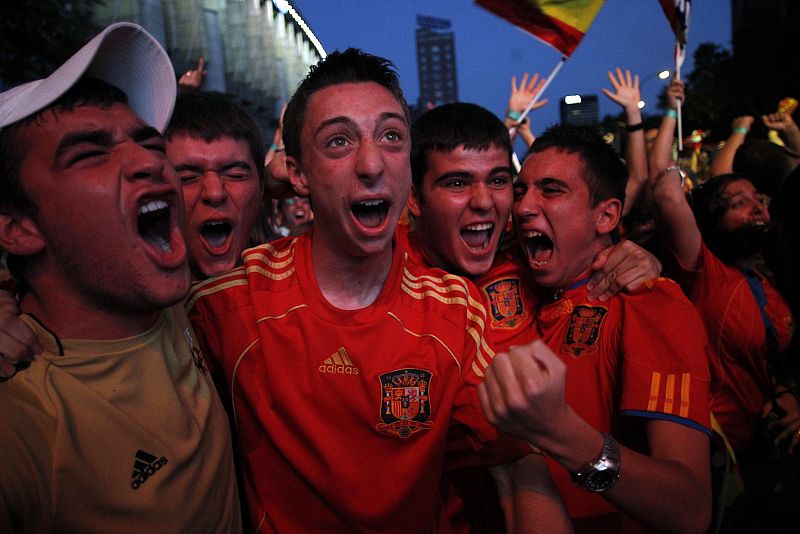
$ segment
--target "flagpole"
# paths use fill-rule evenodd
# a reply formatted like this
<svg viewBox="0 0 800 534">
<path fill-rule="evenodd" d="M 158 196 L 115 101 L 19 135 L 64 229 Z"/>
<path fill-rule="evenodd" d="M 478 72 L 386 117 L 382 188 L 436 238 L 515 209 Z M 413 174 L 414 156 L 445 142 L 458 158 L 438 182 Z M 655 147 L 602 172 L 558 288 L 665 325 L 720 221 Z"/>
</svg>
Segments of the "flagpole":
<svg viewBox="0 0 800 534">
<path fill-rule="evenodd" d="M 568 56 L 563 56 L 561 58 L 545 81 L 541 89 L 534 97 L 527 106 L 516 121 L 516 124 L 520 124 L 527 116 L 533 107 L 539 100 L 551 82 L 563 66 Z M 513 135 L 516 130 L 516 125 L 509 130 L 510 135 Z"/>
<path fill-rule="evenodd" d="M 675 71 L 677 80 L 681 80 L 681 67 L 683 63 L 685 54 L 685 49 L 676 38 L 675 49 L 675 62 L 676 66 Z M 682 137 L 683 139 L 682 130 L 682 100 L 677 98 L 677 110 L 676 108 L 677 116 L 678 152 L 683 151 Z"/>
<path fill-rule="evenodd" d="M 516 120 L 516 124 L 519 124 L 523 122 L 535 104 L 536 104 L 551 82 L 563 66 L 567 59 L 567 56 L 562 56 L 561 58 L 545 81 L 541 89 L 534 97 L 520 115 L 520 117 Z M 522 168 L 518 158 L 515 153 L 512 153 L 512 161 L 517 172 Z M 516 125 L 509 128 L 509 135 L 513 136 L 516 131 Z"/>
</svg>

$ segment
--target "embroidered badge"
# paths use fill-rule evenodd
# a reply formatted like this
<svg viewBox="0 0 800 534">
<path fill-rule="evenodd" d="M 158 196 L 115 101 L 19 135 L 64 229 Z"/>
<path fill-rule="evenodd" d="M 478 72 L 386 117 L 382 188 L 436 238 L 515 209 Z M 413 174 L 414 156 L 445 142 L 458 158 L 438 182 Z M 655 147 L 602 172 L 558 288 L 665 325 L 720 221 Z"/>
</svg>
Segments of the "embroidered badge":
<svg viewBox="0 0 800 534">
<path fill-rule="evenodd" d="M 603 320 L 608 310 L 602 307 L 577 306 L 573 310 L 571 314 L 564 341 L 561 347 L 561 351 L 575 357 L 579 357 L 585 354 L 593 353 L 598 350 L 597 342 Z"/>
<path fill-rule="evenodd" d="M 184 331 L 184 336 L 189 345 L 194 363 L 197 367 L 204 375 L 208 375 L 208 369 L 202 352 L 197 342 L 194 338 L 190 329 L 187 327 Z"/>
<path fill-rule="evenodd" d="M 493 328 L 510 329 L 515 327 L 525 320 L 526 315 L 522 299 L 520 293 L 520 284 L 518 279 L 501 279 L 485 287 L 485 291 L 491 304 L 492 324 Z"/>
<path fill-rule="evenodd" d="M 429 393 L 432 373 L 417 369 L 404 369 L 380 375 L 381 389 L 381 407 L 380 414 L 382 422 L 375 426 L 380 432 L 406 438 L 420 431 L 429 429 L 433 425 L 433 421 L 429 421 L 430 415 L 430 398 Z"/>
</svg>

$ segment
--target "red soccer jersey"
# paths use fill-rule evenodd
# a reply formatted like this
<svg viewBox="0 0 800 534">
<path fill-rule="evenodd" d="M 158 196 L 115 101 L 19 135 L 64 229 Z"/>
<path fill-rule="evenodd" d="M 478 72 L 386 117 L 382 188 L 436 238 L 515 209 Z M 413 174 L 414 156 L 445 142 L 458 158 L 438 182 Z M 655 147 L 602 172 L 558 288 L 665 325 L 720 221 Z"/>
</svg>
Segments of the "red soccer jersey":
<svg viewBox="0 0 800 534">
<path fill-rule="evenodd" d="M 462 431 L 455 429 L 448 438 L 442 492 L 444 507 L 438 530 L 439 534 L 481 531 L 502 531 L 505 527 L 505 519 L 500 507 L 494 482 L 468 436 Z M 527 282 L 529 278 L 523 270 L 515 237 L 506 233 L 489 272 L 472 280 L 481 292 L 488 312 L 486 336 L 497 351 L 506 351 L 510 346 L 528 343 L 537 335 L 533 324 L 534 294 Z M 433 266 L 423 251 L 415 232 L 406 225 L 400 223 L 397 230 L 397 242 L 417 263 Z"/>
<path fill-rule="evenodd" d="M 511 346 L 529 343 L 537 336 L 533 321 L 533 313 L 536 295 L 530 284 L 530 276 L 524 269 L 519 248 L 513 235 L 506 231 L 489 272 L 479 277 L 470 279 L 480 290 L 486 305 L 489 318 L 486 331 L 492 347 L 497 351 L 506 351 Z M 426 256 L 414 231 L 401 223 L 396 231 L 398 246 L 408 251 L 410 257 L 419 264 L 435 267 Z"/>
<path fill-rule="evenodd" d="M 243 267 L 194 287 L 189 299 L 190 315 L 207 354 L 212 355 L 224 371 L 230 392 L 251 514 L 260 531 L 301 532 L 328 531 L 432 531 L 438 506 L 438 488 L 447 433 L 452 421 L 473 429 L 485 444 L 497 436 L 480 411 L 474 388 L 465 384 L 471 372 L 481 373 L 494 354 L 482 339 L 486 315 L 475 288 L 462 278 L 419 266 L 398 248 L 383 290 L 373 305 L 361 310 L 341 310 L 330 305 L 321 294 L 312 269 L 310 235 L 277 241 L 245 251 Z"/>
<path fill-rule="evenodd" d="M 571 407 L 598 431 L 616 433 L 617 429 L 625 429 L 623 415 L 667 420 L 708 433 L 710 425 L 708 394 L 709 373 L 705 351 L 706 337 L 697 312 L 675 283 L 666 279 L 655 279 L 633 294 L 620 293 L 606 302 L 588 302 L 586 284 L 567 290 L 554 302 L 542 306 L 537 318 L 542 337 L 548 345 L 567 365 L 566 398 Z M 596 516 L 614 511 L 613 507 L 600 496 L 579 490 L 563 467 L 551 460 L 551 471 L 571 517 L 576 518 Z"/>
<path fill-rule="evenodd" d="M 678 280 L 686 293 L 698 309 L 705 325 L 711 345 L 712 369 L 715 375 L 712 384 L 711 408 L 726 436 L 735 450 L 746 450 L 751 447 L 755 429 L 763 406 L 772 395 L 773 386 L 767 368 L 766 331 L 759 307 L 744 275 L 739 269 L 727 265 L 717 258 L 704 245 L 698 263 L 694 271 L 679 270 Z M 793 329 L 792 315 L 787 304 L 768 279 L 762 277 L 761 282 L 767 298 L 766 313 L 776 330 L 779 350 L 785 350 L 790 342 Z"/>
</svg>

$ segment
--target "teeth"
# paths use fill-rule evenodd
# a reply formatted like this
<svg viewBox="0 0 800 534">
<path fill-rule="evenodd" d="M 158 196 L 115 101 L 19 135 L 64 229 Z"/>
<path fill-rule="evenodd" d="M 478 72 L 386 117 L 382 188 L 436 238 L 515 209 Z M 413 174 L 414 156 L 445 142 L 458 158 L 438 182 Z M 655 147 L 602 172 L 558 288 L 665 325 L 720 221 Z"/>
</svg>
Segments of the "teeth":
<svg viewBox="0 0 800 534">
<path fill-rule="evenodd" d="M 538 267 L 540 267 L 549 263 L 549 260 L 543 261 L 531 259 L 532 260 L 530 260 L 532 264 Z"/>
<path fill-rule="evenodd" d="M 481 231 L 490 230 L 494 227 L 492 223 L 479 223 L 481 224 L 476 224 L 470 225 L 466 227 L 466 230 L 473 231 Z"/>
<path fill-rule="evenodd" d="M 545 236 L 542 232 L 536 231 L 527 231 L 523 233 L 523 237 L 528 238 L 533 238 Z"/>
<path fill-rule="evenodd" d="M 363 201 L 358 204 L 360 204 L 367 207 L 371 207 L 380 205 L 383 201 L 378 199 L 374 199 L 376 200 L 369 200 Z"/>
<path fill-rule="evenodd" d="M 140 215 L 156 211 L 165 209 L 169 207 L 169 205 L 166 201 L 162 200 L 151 200 L 145 204 L 140 207 L 138 212 Z"/>
<path fill-rule="evenodd" d="M 218 221 L 210 221 L 204 224 L 207 226 L 221 226 L 227 223 L 219 221 Z"/>
</svg>

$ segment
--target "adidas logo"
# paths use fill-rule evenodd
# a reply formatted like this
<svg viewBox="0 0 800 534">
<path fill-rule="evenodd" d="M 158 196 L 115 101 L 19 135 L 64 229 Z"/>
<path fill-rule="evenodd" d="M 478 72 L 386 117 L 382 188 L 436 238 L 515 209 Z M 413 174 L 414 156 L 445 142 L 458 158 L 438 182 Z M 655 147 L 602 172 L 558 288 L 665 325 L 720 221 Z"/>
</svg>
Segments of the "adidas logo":
<svg viewBox="0 0 800 534">
<path fill-rule="evenodd" d="M 343 346 L 329 357 L 324 360 L 322 365 L 318 366 L 321 373 L 335 374 L 359 375 L 359 369 L 353 365 Z"/>
<path fill-rule="evenodd" d="M 135 458 L 131 484 L 132 489 L 136 490 L 157 471 L 167 464 L 168 460 L 163 456 L 159 458 L 141 450 L 137 450 Z"/>
</svg>

